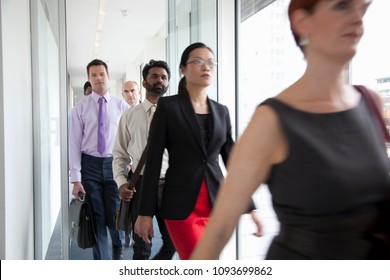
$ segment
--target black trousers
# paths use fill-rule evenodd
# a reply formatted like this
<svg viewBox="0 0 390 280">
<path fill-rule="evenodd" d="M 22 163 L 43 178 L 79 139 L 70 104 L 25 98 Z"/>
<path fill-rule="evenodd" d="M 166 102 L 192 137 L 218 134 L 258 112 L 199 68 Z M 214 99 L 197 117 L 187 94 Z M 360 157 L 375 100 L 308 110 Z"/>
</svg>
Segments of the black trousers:
<svg viewBox="0 0 390 280">
<path fill-rule="evenodd" d="M 140 201 L 140 190 L 142 183 L 142 176 L 140 176 L 136 186 L 137 191 L 134 195 L 132 199 L 132 209 L 131 213 L 132 217 L 132 230 L 134 243 L 133 248 L 133 260 L 146 260 L 150 258 L 151 252 L 152 243 L 148 244 L 143 241 L 144 240 L 134 233 L 134 228 L 136 220 L 138 216 L 138 212 Z M 162 238 L 163 244 L 158 253 L 152 258 L 155 260 L 170 260 L 173 256 L 176 251 L 168 233 L 165 223 L 163 219 L 157 215 L 156 218 Z"/>
<path fill-rule="evenodd" d="M 156 217 L 161 235 L 163 245 L 162 246 L 159 251 L 153 258 L 153 260 L 171 260 L 173 256 L 176 251 L 165 224 L 164 219 L 157 215 Z"/>
</svg>

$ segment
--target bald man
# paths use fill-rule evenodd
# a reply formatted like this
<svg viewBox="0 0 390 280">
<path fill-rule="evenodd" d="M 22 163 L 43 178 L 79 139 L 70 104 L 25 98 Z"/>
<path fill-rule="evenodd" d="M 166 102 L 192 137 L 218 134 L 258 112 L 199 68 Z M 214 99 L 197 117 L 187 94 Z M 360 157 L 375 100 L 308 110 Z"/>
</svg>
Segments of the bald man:
<svg viewBox="0 0 390 280">
<path fill-rule="evenodd" d="M 140 103 L 140 90 L 138 84 L 134 81 L 128 81 L 122 84 L 122 95 L 124 99 L 129 105 L 131 107 L 132 107 Z"/>
<path fill-rule="evenodd" d="M 123 83 L 122 88 L 122 95 L 125 101 L 129 106 L 130 107 L 132 107 L 139 104 L 140 102 L 140 90 L 138 84 L 134 81 L 128 81 Z M 125 247 L 129 247 L 131 244 L 131 232 L 125 232 Z M 128 170 L 131 170 L 131 163 L 128 167 Z"/>
</svg>

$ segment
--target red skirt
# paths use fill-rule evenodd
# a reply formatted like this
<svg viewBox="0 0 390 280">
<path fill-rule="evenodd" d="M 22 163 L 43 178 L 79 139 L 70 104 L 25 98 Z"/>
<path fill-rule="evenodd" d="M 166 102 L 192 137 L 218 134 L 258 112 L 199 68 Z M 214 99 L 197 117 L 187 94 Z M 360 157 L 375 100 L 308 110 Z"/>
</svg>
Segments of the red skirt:
<svg viewBox="0 0 390 280">
<path fill-rule="evenodd" d="M 175 248 L 179 255 L 181 260 L 188 260 L 191 254 L 197 243 L 203 235 L 205 228 L 211 212 L 212 208 L 205 180 L 203 180 L 198 198 L 194 209 L 192 213 L 184 220 L 165 220 L 165 223 L 170 236 Z"/>
</svg>

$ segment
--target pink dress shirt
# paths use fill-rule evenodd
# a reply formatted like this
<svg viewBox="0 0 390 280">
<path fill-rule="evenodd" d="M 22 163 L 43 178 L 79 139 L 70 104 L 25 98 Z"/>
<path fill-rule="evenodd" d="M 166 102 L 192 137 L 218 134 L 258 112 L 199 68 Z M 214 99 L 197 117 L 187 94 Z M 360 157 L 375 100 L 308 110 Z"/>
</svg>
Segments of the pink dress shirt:
<svg viewBox="0 0 390 280">
<path fill-rule="evenodd" d="M 97 157 L 112 157 L 112 151 L 114 144 L 119 121 L 122 114 L 128 108 L 128 104 L 121 99 L 111 95 L 107 92 L 104 96 L 107 101 L 106 133 L 107 141 L 107 147 L 106 152 L 102 155 L 97 151 L 98 128 L 98 117 L 99 105 L 98 101 L 100 97 L 97 93 L 93 92 L 90 95 L 85 97 L 77 103 L 71 112 L 69 135 L 69 163 L 71 182 L 81 182 L 81 154 L 86 154 Z"/>
</svg>

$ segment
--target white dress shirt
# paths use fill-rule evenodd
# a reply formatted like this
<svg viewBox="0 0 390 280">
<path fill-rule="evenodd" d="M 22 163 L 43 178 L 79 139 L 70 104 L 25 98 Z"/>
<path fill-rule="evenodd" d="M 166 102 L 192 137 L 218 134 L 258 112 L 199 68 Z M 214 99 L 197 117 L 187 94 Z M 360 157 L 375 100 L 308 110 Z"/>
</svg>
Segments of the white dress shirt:
<svg viewBox="0 0 390 280">
<path fill-rule="evenodd" d="M 113 150 L 113 167 L 114 179 L 119 187 L 127 182 L 127 167 L 132 160 L 132 171 L 134 172 L 137 167 L 142 154 L 147 144 L 148 132 L 148 111 L 153 104 L 146 99 L 142 103 L 129 109 L 124 112 L 120 120 Z M 165 151 L 162 164 L 161 177 L 165 175 L 166 170 L 168 166 L 168 156 L 167 151 Z M 141 174 L 143 174 L 143 170 L 142 168 Z"/>
</svg>

